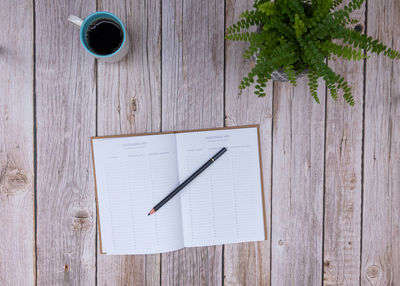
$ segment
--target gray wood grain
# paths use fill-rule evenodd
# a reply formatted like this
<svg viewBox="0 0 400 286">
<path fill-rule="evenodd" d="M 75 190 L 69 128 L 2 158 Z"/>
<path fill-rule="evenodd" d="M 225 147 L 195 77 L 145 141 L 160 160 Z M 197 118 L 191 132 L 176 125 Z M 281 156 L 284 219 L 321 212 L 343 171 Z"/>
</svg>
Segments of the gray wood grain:
<svg viewBox="0 0 400 286">
<path fill-rule="evenodd" d="M 272 88 L 272 80 L 269 84 L 266 89 L 267 96 L 263 98 L 257 97 L 254 93 L 254 88 L 248 88 L 240 95 L 238 95 L 238 86 L 242 78 L 250 71 L 252 62 L 241 57 L 247 46 L 247 44 L 239 42 L 226 41 L 225 74 L 226 74 L 225 85 L 225 125 L 230 126 L 252 124 L 260 124 L 261 147 L 263 166 L 263 174 L 265 209 L 268 232 L 268 237 L 270 234 L 270 212 L 271 174 L 272 106 L 273 93 Z M 224 252 L 224 285 L 270 285 L 270 239 L 263 242 L 232 244 L 225 245 Z M 243 11 L 252 7 L 253 1 L 242 1 L 228 0 L 226 3 L 226 25 L 227 27 L 236 22 L 239 16 Z"/>
<path fill-rule="evenodd" d="M 190 1 L 162 1 L 162 131 L 216 127 L 223 126 L 224 47 L 224 2 L 216 0 L 198 1 L 188 0 Z M 222 285 L 222 247 L 217 245 L 212 247 L 190 248 L 162 255 L 162 285 Z"/>
<path fill-rule="evenodd" d="M 237 97 L 237 84 L 249 67 L 241 57 L 244 44 L 226 42 L 224 78 L 224 14 L 227 26 L 253 2 L 249 0 L 227 0 L 225 10 L 223 1 L 210 0 L 204 1 L 104 1 L 97 1 L 3 0 L 0 11 L 0 187 L 0 285 L 34 285 L 37 277 L 37 285 L 95 285 L 97 276 L 98 285 L 267 285 L 385 285 L 398 285 L 400 281 L 400 136 L 399 63 L 376 55 L 367 60 L 365 84 L 365 111 L 363 111 L 363 64 L 343 61 L 329 64 L 348 79 L 356 99 L 356 106 L 351 108 L 328 98 L 325 125 L 324 97 L 320 106 L 314 103 L 307 90 L 305 79 L 296 88 L 280 83 L 275 84 L 273 97 L 256 98 L 250 89 Z M 267 220 L 272 222 L 268 242 L 232 245 L 201 248 L 187 249 L 163 255 L 105 257 L 99 254 L 96 274 L 96 219 L 90 145 L 89 137 L 96 134 L 96 92 L 98 92 L 98 135 L 164 131 L 256 123 L 261 125 L 264 177 L 266 196 Z M 131 36 L 132 49 L 127 59 L 117 64 L 96 63 L 80 46 L 78 29 L 65 20 L 70 13 L 84 17 L 97 9 L 112 11 L 124 20 Z M 400 4 L 397 0 L 368 1 L 367 33 L 400 50 Z M 34 160 L 34 108 L 36 108 L 37 252 L 35 257 Z M 325 205 L 323 201 L 323 182 L 325 178 Z M 325 94 L 321 85 L 319 95 Z M 36 65 L 34 85 L 34 58 Z M 36 89 L 36 107 L 33 100 Z M 364 112 L 365 124 L 361 124 Z"/>
<path fill-rule="evenodd" d="M 320 97 L 321 104 L 315 103 L 308 90 L 307 79 L 299 79 L 297 87 L 293 87 L 288 83 L 275 83 L 274 88 L 273 146 L 272 187 L 272 230 L 271 253 L 272 257 L 271 274 L 271 285 L 322 285 L 322 238 L 323 216 L 323 181 L 324 159 L 324 143 L 325 91 L 324 85 L 321 81 L 318 90 Z"/>
<path fill-rule="evenodd" d="M 35 225 L 34 202 L 34 179 L 33 88 L 33 9 L 31 1 L 20 0 L 16 1 L 2 1 L 0 12 L 0 100 L 0 229 L 0 285 L 35 285 Z"/>
<path fill-rule="evenodd" d="M 37 285 L 95 285 L 95 229 L 96 221 L 93 177 L 89 136 L 95 136 L 95 115 L 96 95 L 95 60 L 84 51 L 79 41 L 79 29 L 67 21 L 68 14 L 72 13 L 84 17 L 95 10 L 95 1 L 54 1 L 36 0 L 35 4 L 36 20 L 36 91 L 37 131 Z"/>
<path fill-rule="evenodd" d="M 335 102 L 328 94 L 326 117 L 325 181 L 325 203 L 324 208 L 325 212 L 324 231 L 324 268 L 323 277 L 324 285 L 358 285 L 360 277 L 359 273 L 360 269 L 361 219 L 361 206 L 362 192 L 361 188 L 362 170 L 363 103 L 364 67 L 363 61 L 356 62 L 339 59 L 329 63 L 334 71 L 344 76 L 352 88 L 352 92 L 356 102 L 355 106 L 351 107 L 341 98 Z M 363 8 L 352 14 L 353 18 L 364 22 L 365 4 Z M 348 0 L 342 4 L 348 4 Z"/>
<path fill-rule="evenodd" d="M 129 34 L 131 43 L 130 51 L 125 59 L 118 63 L 106 63 L 98 62 L 98 135 L 110 135 L 155 132 L 159 132 L 161 123 L 161 35 L 161 4 L 160 0 L 142 1 L 99 1 L 99 10 L 110 11 L 122 19 Z M 98 252 L 97 275 L 98 285 L 160 285 L 160 255 L 110 256 L 103 255 Z"/>
<path fill-rule="evenodd" d="M 364 158 L 363 207 L 361 285 L 400 285 L 400 278 L 400 180 L 400 91 L 398 81 L 400 74 L 400 66 L 399 61 L 392 61 L 382 56 L 373 56 L 367 61 L 366 72 Z M 368 35 L 377 38 L 395 49 L 400 49 L 400 1 L 368 1 L 368 24 L 367 29 Z"/>
</svg>

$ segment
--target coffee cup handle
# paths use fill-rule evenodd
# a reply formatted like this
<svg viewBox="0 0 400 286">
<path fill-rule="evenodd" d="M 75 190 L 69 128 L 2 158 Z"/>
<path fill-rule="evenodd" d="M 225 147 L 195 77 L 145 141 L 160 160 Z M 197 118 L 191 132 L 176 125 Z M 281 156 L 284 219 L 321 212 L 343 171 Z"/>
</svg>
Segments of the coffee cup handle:
<svg viewBox="0 0 400 286">
<path fill-rule="evenodd" d="M 69 15 L 68 17 L 68 21 L 69 21 L 78 26 L 78 27 L 82 27 L 81 26 L 83 22 L 84 21 L 80 18 L 74 15 Z"/>
</svg>

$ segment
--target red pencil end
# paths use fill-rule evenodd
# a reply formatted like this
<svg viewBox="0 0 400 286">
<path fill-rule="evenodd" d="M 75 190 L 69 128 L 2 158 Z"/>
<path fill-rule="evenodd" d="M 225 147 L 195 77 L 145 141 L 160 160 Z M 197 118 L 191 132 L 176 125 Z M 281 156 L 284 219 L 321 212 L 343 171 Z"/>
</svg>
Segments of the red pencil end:
<svg viewBox="0 0 400 286">
<path fill-rule="evenodd" d="M 153 209 L 148 213 L 148 217 L 149 216 L 154 213 L 155 213 L 155 210 Z"/>
</svg>

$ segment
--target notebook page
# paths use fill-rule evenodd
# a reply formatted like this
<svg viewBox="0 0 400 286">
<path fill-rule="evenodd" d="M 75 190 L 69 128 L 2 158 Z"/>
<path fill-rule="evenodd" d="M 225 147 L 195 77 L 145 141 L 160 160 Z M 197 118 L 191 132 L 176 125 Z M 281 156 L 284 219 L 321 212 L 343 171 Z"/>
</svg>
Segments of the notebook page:
<svg viewBox="0 0 400 286">
<path fill-rule="evenodd" d="M 164 134 L 162 135 L 140 136 L 105 138 L 94 139 L 93 143 L 99 210 L 102 247 L 107 254 L 144 254 L 165 252 L 175 250 L 183 247 L 183 242 L 180 199 L 173 199 L 155 214 L 148 216 L 148 212 L 161 200 L 179 184 L 177 165 L 176 143 L 175 134 Z"/>
<path fill-rule="evenodd" d="M 228 148 L 225 153 L 185 188 L 181 194 L 183 230 L 185 246 L 201 246 L 251 241 L 265 240 L 264 228 L 259 156 L 258 145 L 257 128 L 249 128 L 181 133 L 177 134 L 177 141 L 179 176 L 181 182 L 189 176 L 223 147 Z"/>
</svg>

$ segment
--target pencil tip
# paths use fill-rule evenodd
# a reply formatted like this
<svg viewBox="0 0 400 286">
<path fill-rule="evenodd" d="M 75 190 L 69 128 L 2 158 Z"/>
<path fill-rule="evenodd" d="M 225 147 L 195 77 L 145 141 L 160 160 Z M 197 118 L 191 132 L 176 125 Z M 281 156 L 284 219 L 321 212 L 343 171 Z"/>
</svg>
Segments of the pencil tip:
<svg viewBox="0 0 400 286">
<path fill-rule="evenodd" d="M 155 212 L 155 210 L 153 209 L 148 213 L 148 217 L 149 216 Z"/>
</svg>

